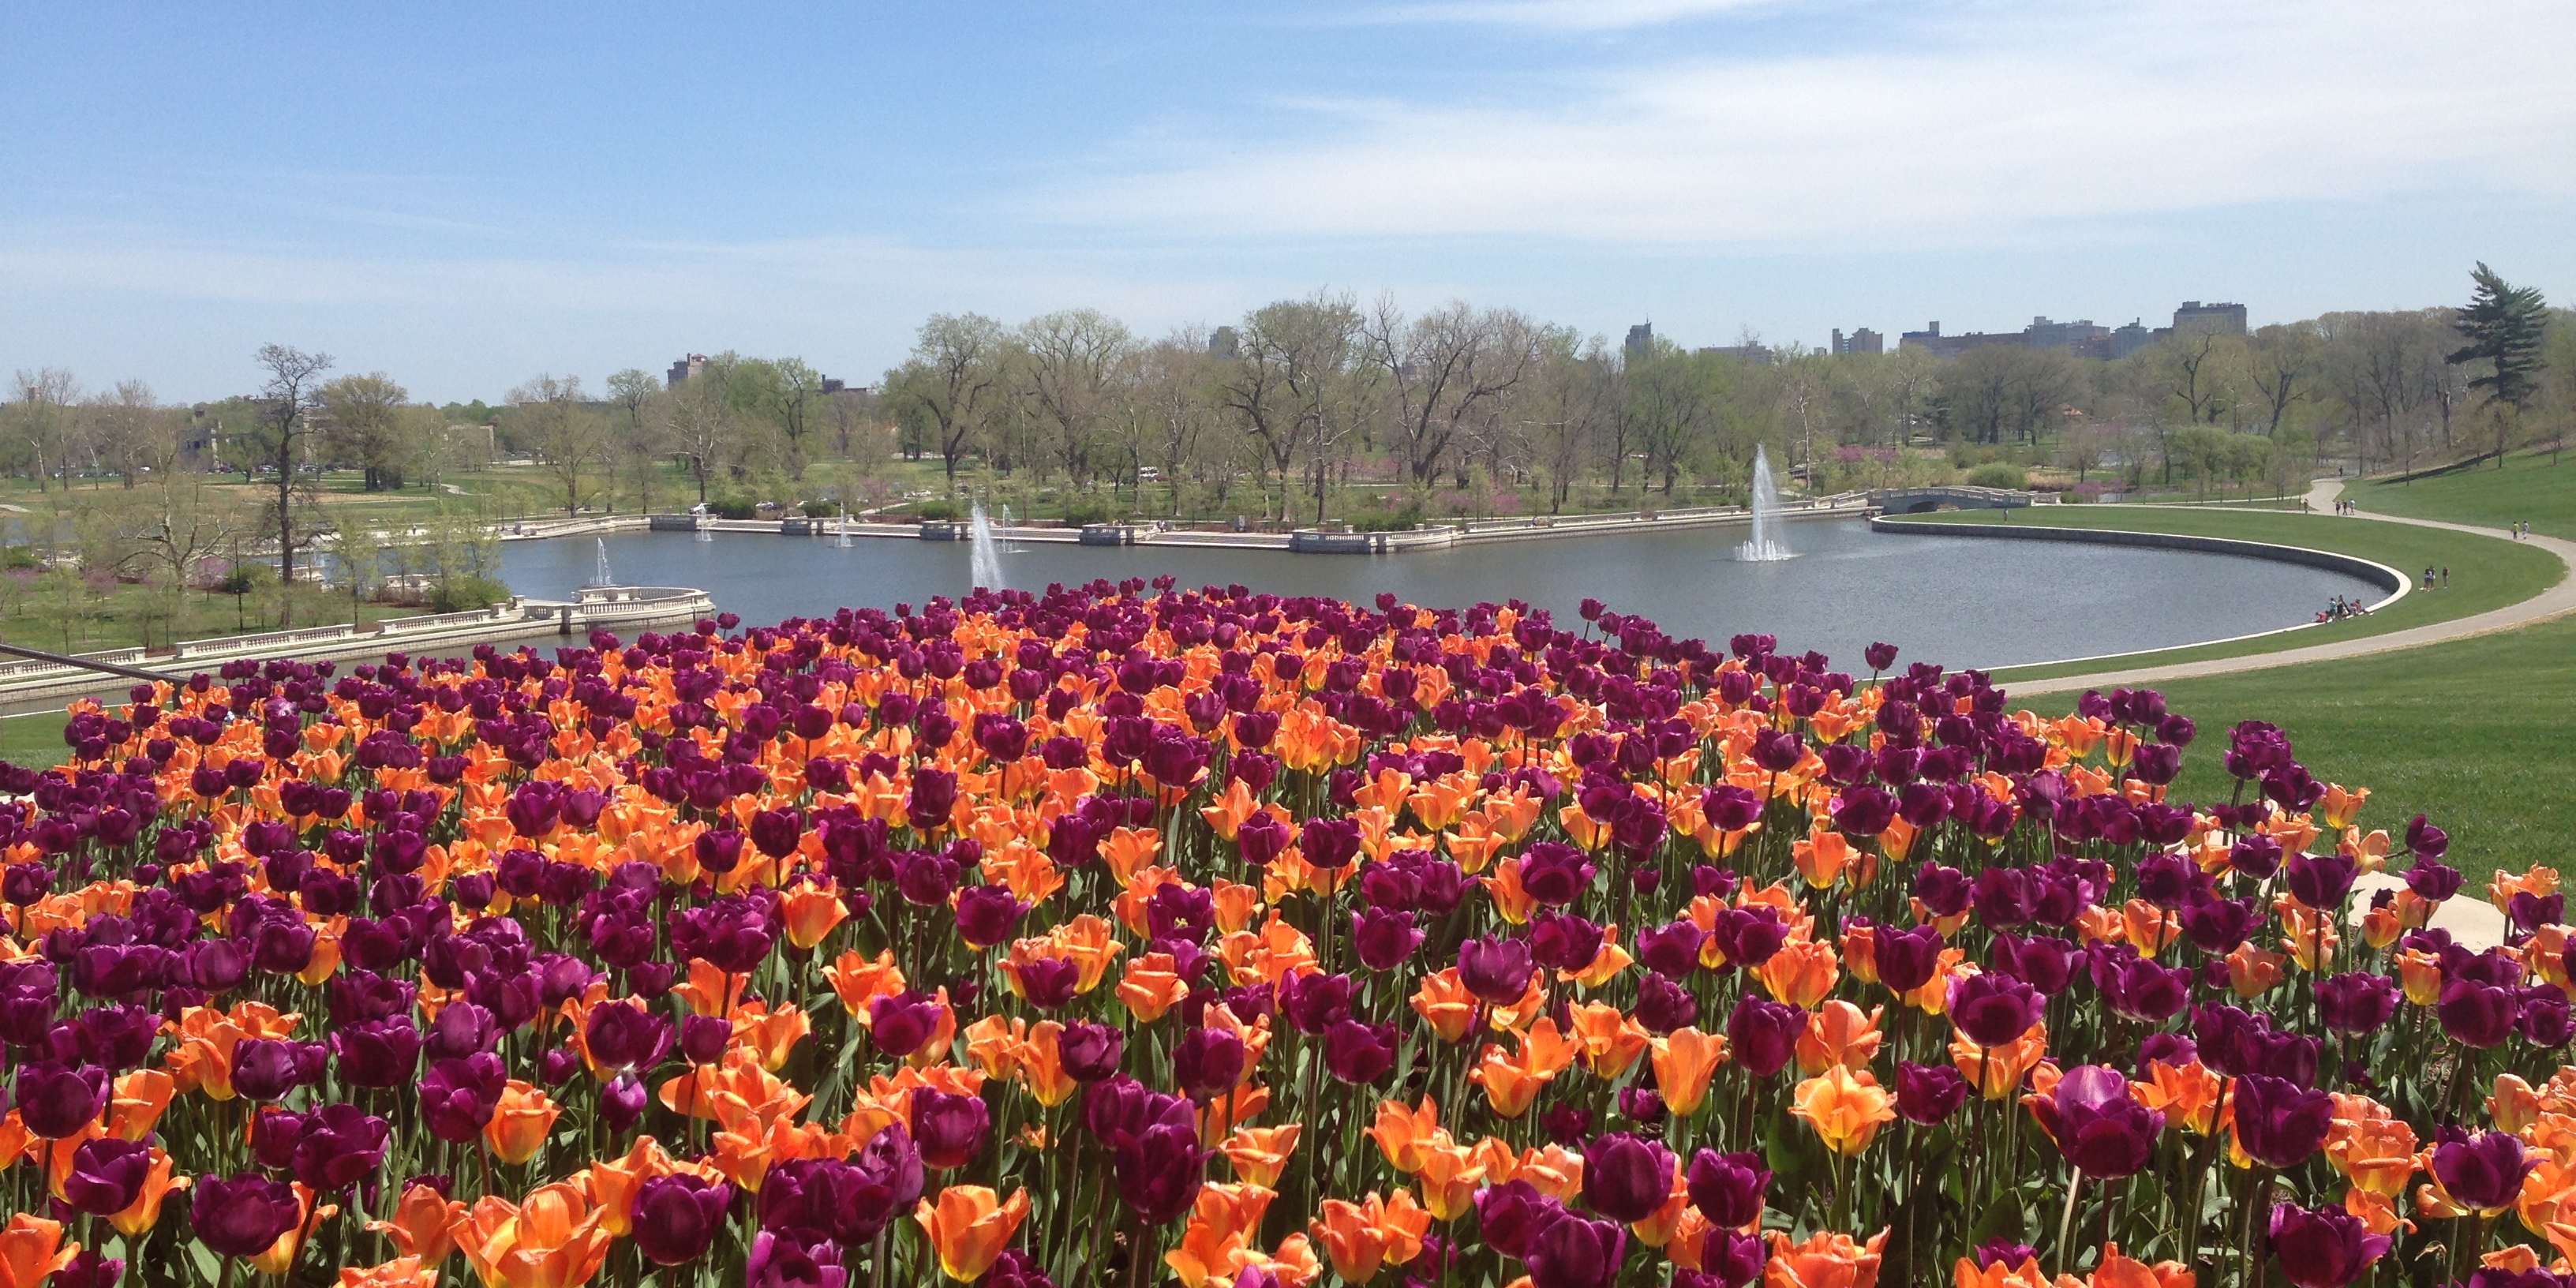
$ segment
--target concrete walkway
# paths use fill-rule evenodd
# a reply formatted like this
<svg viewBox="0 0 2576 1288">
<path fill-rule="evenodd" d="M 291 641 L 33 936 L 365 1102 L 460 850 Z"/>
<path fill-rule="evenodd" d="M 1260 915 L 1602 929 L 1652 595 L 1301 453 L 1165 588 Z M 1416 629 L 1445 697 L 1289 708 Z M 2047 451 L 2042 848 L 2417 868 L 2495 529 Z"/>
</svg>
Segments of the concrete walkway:
<svg viewBox="0 0 2576 1288">
<path fill-rule="evenodd" d="M 2576 543 L 2536 534 L 2524 540 L 2557 556 L 2562 564 L 2562 575 L 2551 587 L 2526 600 L 2486 612 L 2397 631 L 2271 652 L 2131 668 L 2005 684 L 2014 696 L 2130 687 L 2391 652 L 2516 628 L 2576 611 L 2576 578 L 2568 574 L 2576 565 Z M 2408 524 L 2510 540 L 2512 534 L 2502 529 L 2360 512 L 2343 518 L 2349 521 Z M 2345 484 L 2338 478 L 2316 480 L 2304 499 L 2312 513 L 2329 515 Z"/>
</svg>

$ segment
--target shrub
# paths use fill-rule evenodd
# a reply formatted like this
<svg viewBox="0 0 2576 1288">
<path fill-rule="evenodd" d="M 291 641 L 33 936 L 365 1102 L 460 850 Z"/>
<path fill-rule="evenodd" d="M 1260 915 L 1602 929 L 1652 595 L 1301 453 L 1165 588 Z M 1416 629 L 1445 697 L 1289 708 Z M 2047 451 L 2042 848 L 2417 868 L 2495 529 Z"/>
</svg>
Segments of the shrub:
<svg viewBox="0 0 2576 1288">
<path fill-rule="evenodd" d="M 916 516 L 923 521 L 950 521 L 963 517 L 964 511 L 954 501 L 930 501 L 922 503 L 915 508 Z"/>
<path fill-rule="evenodd" d="M 753 502 L 746 500 L 721 500 L 709 503 L 709 511 L 716 517 L 729 520 L 749 520 L 757 517 L 757 507 Z"/>
<path fill-rule="evenodd" d="M 443 613 L 479 610 L 508 600 L 511 595 L 509 588 L 497 580 L 476 576 L 466 576 L 453 579 L 432 589 L 428 604 L 434 611 Z"/>
<path fill-rule="evenodd" d="M 1967 485 L 2012 490 L 2026 489 L 2028 482 L 2027 472 L 2021 467 L 2000 460 L 1980 465 L 1969 471 L 1966 477 Z"/>
<path fill-rule="evenodd" d="M 33 570 L 39 566 L 39 561 L 32 547 L 25 545 L 13 545 L 6 547 L 5 552 L 0 552 L 0 568 L 15 571 Z"/>
<path fill-rule="evenodd" d="M 1361 511 L 1349 520 L 1353 530 L 1363 532 L 1406 531 L 1419 527 L 1423 521 L 1424 515 L 1420 502 L 1414 499 L 1398 509 Z"/>
<path fill-rule="evenodd" d="M 1078 497 L 1067 502 L 1064 511 L 1064 521 L 1069 527 L 1110 522 L 1113 517 L 1113 509 L 1107 501 L 1096 497 Z"/>
<path fill-rule="evenodd" d="M 830 518 L 838 515 L 839 509 L 836 503 L 818 499 L 804 502 L 800 508 L 805 518 L 814 519 Z"/>
</svg>

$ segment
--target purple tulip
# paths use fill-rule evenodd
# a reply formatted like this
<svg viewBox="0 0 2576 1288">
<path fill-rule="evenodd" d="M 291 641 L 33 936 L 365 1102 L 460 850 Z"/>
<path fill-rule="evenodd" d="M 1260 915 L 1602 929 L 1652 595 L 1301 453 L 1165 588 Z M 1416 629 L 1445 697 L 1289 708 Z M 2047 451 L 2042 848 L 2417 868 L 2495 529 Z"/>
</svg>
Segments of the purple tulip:
<svg viewBox="0 0 2576 1288">
<path fill-rule="evenodd" d="M 1472 995 L 1489 1005 L 1507 1006 L 1518 1002 L 1527 991 L 1535 964 L 1527 941 L 1497 936 L 1489 939 L 1470 939 L 1461 944 L 1458 952 L 1457 967 L 1461 982 Z"/>
<path fill-rule="evenodd" d="M 1534 963 L 1545 968 L 1574 973 L 1587 969 L 1599 955 L 1603 946 L 1603 928 L 1577 915 L 1540 912 L 1531 917 L 1529 940 Z"/>
<path fill-rule="evenodd" d="M 1642 929 L 1637 933 L 1638 960 L 1654 973 L 1672 980 L 1686 979 L 1698 969 L 1701 946 L 1706 934 L 1689 919 L 1679 919 L 1667 925 Z"/>
<path fill-rule="evenodd" d="M 1896 1102 L 1899 1113 L 1909 1121 L 1923 1125 L 1933 1125 L 1946 1120 L 1964 1103 L 1972 1088 L 1965 1076 L 1952 1065 L 1925 1066 L 1901 1061 L 1897 1073 Z"/>
<path fill-rule="evenodd" d="M 2127 1019 L 2158 1025 L 2178 1014 L 2188 1005 L 2191 974 L 2189 967 L 2163 967 L 2128 945 L 2101 945 L 2093 950 L 2091 973 L 2095 983 L 2113 1012 Z"/>
<path fill-rule="evenodd" d="M 1540 1125 L 1552 1141 L 1568 1148 L 1577 1149 L 1593 1135 L 1592 1125 L 1596 1116 L 1592 1111 L 1564 1104 L 1550 1106 L 1539 1114 Z"/>
<path fill-rule="evenodd" d="M 343 1080 L 354 1086 L 389 1088 L 413 1083 L 423 1041 L 419 1030 L 408 1017 L 394 1016 L 336 1029 L 329 1038 Z"/>
<path fill-rule="evenodd" d="M 871 1035 L 877 1047 L 888 1055 L 908 1058 L 931 1040 L 939 1024 L 941 1009 L 936 997 L 916 990 L 907 990 L 897 995 L 881 995 L 872 999 L 869 1008 Z"/>
<path fill-rule="evenodd" d="M 1722 1153 L 1702 1148 L 1693 1156 L 1685 1179 L 1690 1199 L 1711 1225 L 1729 1230 L 1742 1229 L 1759 1220 L 1765 1208 L 1772 1174 L 1758 1154 L 1750 1152 Z"/>
<path fill-rule="evenodd" d="M 1508 1257 L 1527 1258 L 1538 1235 L 1555 1222 L 1567 1218 L 1562 1206 L 1526 1181 L 1516 1180 L 1479 1190 L 1473 1200 L 1478 1211 L 1479 1229 L 1485 1244 Z"/>
<path fill-rule="evenodd" d="M 229 1177 L 198 1177 L 194 1183 L 189 1222 L 198 1240 L 222 1257 L 248 1258 L 267 1251 L 281 1236 L 297 1228 L 303 1219 L 300 1205 L 293 1191 L 285 1184 L 254 1173 L 245 1173 Z"/>
<path fill-rule="evenodd" d="M 592 1063 L 609 1072 L 603 1076 L 612 1078 L 625 1071 L 648 1070 L 660 1063 L 674 1043 L 671 1022 L 637 1005 L 624 1002 L 609 1002 L 591 1008 L 582 1033 Z"/>
<path fill-rule="evenodd" d="M 2248 1074 L 2236 1080 L 2234 1096 L 2235 1128 L 2239 1145 L 2257 1161 L 2276 1170 L 2285 1170 L 2306 1160 L 2320 1149 L 2333 1123 L 2333 1102 L 2327 1093 L 2307 1089 L 2285 1079 L 2263 1074 Z"/>
<path fill-rule="evenodd" d="M 791 1235 L 780 1235 L 765 1230 L 756 1234 L 748 1255 L 743 1278 L 744 1288 L 845 1288 L 848 1272 L 841 1262 L 840 1249 L 830 1240 L 803 1241 Z"/>
<path fill-rule="evenodd" d="M 1196 1028 L 1185 1033 L 1173 1054 L 1174 1077 L 1179 1090 L 1195 1096 L 1207 1096 L 1231 1091 L 1241 1083 L 1246 1067 L 1247 1051 L 1239 1035 L 1228 1029 Z"/>
<path fill-rule="evenodd" d="M 81 1252 L 47 1282 L 54 1288 L 116 1288 L 126 1266 L 124 1259 L 103 1257 L 96 1249 Z"/>
<path fill-rule="evenodd" d="M 1372 908 L 1363 913 L 1352 913 L 1352 943 L 1363 965 L 1372 970 L 1389 971 L 1402 964 L 1423 942 L 1426 934 L 1417 928 L 1414 913 L 1384 908 Z"/>
<path fill-rule="evenodd" d="M 1362 839 L 1356 821 L 1345 818 L 1309 819 L 1303 826 L 1298 839 L 1299 854 L 1311 866 L 1328 871 L 1335 871 L 1348 866 L 1358 855 Z"/>
<path fill-rule="evenodd" d="M 1066 1026 L 1058 1040 L 1059 1057 L 1068 1075 L 1085 1084 L 1102 1082 L 1116 1074 L 1123 1055 L 1123 1032 L 1110 1026 L 1086 1022 L 1076 1022 Z"/>
<path fill-rule="evenodd" d="M 1609 1288 L 1616 1281 L 1625 1251 L 1627 1232 L 1622 1224 L 1568 1214 L 1551 1223 L 1532 1240 L 1524 1258 L 1533 1288 Z"/>
<path fill-rule="evenodd" d="M 2448 836 L 2442 829 L 2429 823 L 2425 815 L 2418 814 L 2409 822 L 2405 837 L 2408 848 L 2421 864 L 2440 859 L 2447 850 Z"/>
<path fill-rule="evenodd" d="M 74 1210 L 92 1216 L 110 1216 L 131 1206 L 142 1191 L 152 1167 L 150 1146 L 110 1136 L 84 1142 L 74 1153 L 71 1167 L 62 1183 L 64 1198 Z"/>
<path fill-rule="evenodd" d="M 599 1119 L 613 1131 L 621 1133 L 633 1127 L 648 1107 L 649 1099 L 644 1083 L 631 1072 L 620 1074 L 600 1090 L 598 1108 Z"/>
<path fill-rule="evenodd" d="M 419 1084 L 419 1099 L 423 1115 L 434 1137 L 453 1143 L 471 1143 L 491 1120 L 508 1081 L 506 1067 L 497 1055 L 486 1052 L 459 1059 L 437 1060 Z"/>
<path fill-rule="evenodd" d="M 1152 1227 L 1167 1224 L 1188 1212 L 1203 1184 L 1205 1169 L 1214 1152 L 1199 1148 L 1194 1119 L 1183 1102 L 1180 1121 L 1162 1120 L 1118 1141 L 1113 1150 L 1113 1175 L 1122 1202 Z"/>
<path fill-rule="evenodd" d="M 1335 1024 L 1325 1033 L 1323 1055 L 1326 1069 L 1336 1080 L 1355 1085 L 1374 1084 L 1392 1069 L 1399 1045 L 1396 1027 L 1392 1024 L 1367 1025 L 1356 1020 L 1345 1019 Z"/>
<path fill-rule="evenodd" d="M 2455 1128 L 2441 1128 L 2431 1161 L 2431 1170 L 2449 1195 L 2463 1206 L 2491 1214 L 2516 1203 L 2525 1176 L 2537 1166 L 2538 1160 L 2527 1157 L 2522 1140 L 2507 1131 L 2490 1131 L 2471 1136 Z"/>
<path fill-rule="evenodd" d="M 2445 1032 L 2453 1039 L 2480 1050 L 2495 1047 L 2512 1035 L 2521 1012 L 2520 998 L 2516 989 L 2457 975 L 2443 985 L 2434 1010 Z"/>
<path fill-rule="evenodd" d="M 1992 973 L 1961 976 L 1950 985 L 1946 1007 L 1955 1024 L 1970 1041 L 1982 1047 L 2006 1046 L 2042 1020 L 2046 1000 L 2026 981 Z"/>
<path fill-rule="evenodd" d="M 1676 1157 L 1660 1142 L 1624 1133 L 1607 1133 L 1595 1138 L 1583 1152 L 1583 1197 L 1587 1206 L 1623 1225 L 1641 1220 L 1662 1207 L 1671 1194 L 1676 1168 Z"/>
<path fill-rule="evenodd" d="M 2348 972 L 2317 981 L 2313 987 L 2323 1022 L 2332 1031 L 2349 1035 L 2373 1032 L 2388 1022 L 2395 1012 L 2399 996 L 2396 982 L 2387 976 L 2368 972 Z"/>
<path fill-rule="evenodd" d="M 2129 1095 L 2126 1077 L 2106 1066 L 2088 1065 L 2065 1071 L 2050 1097 L 2033 1100 L 2031 1111 L 2056 1142 L 2062 1154 L 2084 1175 L 2097 1179 L 2117 1179 L 2135 1174 L 2151 1160 L 2155 1141 L 2164 1124 L 2164 1115 L 2146 1109 Z"/>
<path fill-rule="evenodd" d="M 2294 855 L 2283 865 L 2282 878 L 2289 892 L 2301 903 L 2312 909 L 2332 910 L 2342 905 L 2358 875 L 2357 862 L 2349 856 L 2338 853 L 2325 855 Z"/>
<path fill-rule="evenodd" d="M 718 1016 L 689 1015 L 681 1020 L 679 1045 L 685 1059 L 696 1065 L 718 1064 L 730 1042 L 732 1029 L 730 1021 Z"/>
<path fill-rule="evenodd" d="M 1652 1033 L 1660 1036 L 1694 1024 L 1698 1016 L 1698 1003 L 1695 997 L 1681 985 L 1661 974 L 1650 972 L 1640 981 L 1638 999 L 1634 1012 L 1637 1021 Z"/>
<path fill-rule="evenodd" d="M 991 1137 L 991 1110 L 980 1096 L 949 1094 L 925 1086 L 912 1094 L 910 1132 L 926 1166 L 949 1171 L 966 1165 L 982 1152 Z"/>
<path fill-rule="evenodd" d="M 337 1193 L 380 1168 L 391 1132 L 387 1121 L 347 1104 L 330 1104 L 304 1117 L 290 1164 L 297 1179 L 318 1193 Z"/>
<path fill-rule="evenodd" d="M 1763 1001 L 1748 990 L 1728 1019 L 1728 1041 L 1735 1060 L 1755 1078 L 1767 1078 L 1777 1073 L 1794 1058 L 1797 1041 L 1807 1033 L 1808 1013 L 1793 1004 Z"/>
<path fill-rule="evenodd" d="M 677 1173 L 646 1180 L 637 1190 L 634 1202 L 633 1231 L 638 1250 L 657 1265 L 672 1267 L 693 1261 L 704 1255 L 723 1228 L 725 1212 L 732 1199 L 732 1186 L 722 1182 L 709 1182 L 693 1174 Z"/>
<path fill-rule="evenodd" d="M 1532 844 L 1523 856 L 1520 876 L 1524 890 L 1538 903 L 1553 907 L 1571 904 L 1589 887 L 1597 870 L 1577 849 L 1561 842 L 1543 842 Z"/>
<path fill-rule="evenodd" d="M 2374 1262 L 2387 1253 L 2393 1241 L 2387 1236 L 2370 1234 L 2361 1221 L 2337 1205 L 2311 1211 L 2286 1202 L 2273 1207 L 2269 1227 L 2269 1244 L 2287 1279 L 2296 1288 L 2346 1288 L 2362 1278 Z"/>
<path fill-rule="evenodd" d="M 1874 673 L 1887 671 L 1894 663 L 1900 650 L 1897 645 L 1881 642 L 1874 642 L 1864 649 L 1864 660 Z"/>
<path fill-rule="evenodd" d="M 1938 969 L 1939 955 L 1948 945 L 1936 926 L 1927 923 L 1908 930 L 1887 926 L 1876 927 L 1873 938 L 1873 954 L 1877 973 L 1884 986 L 1897 993 L 1909 993 L 1924 986 Z"/>
<path fill-rule="evenodd" d="M 1021 919 L 1033 906 L 1019 900 L 1005 886 L 977 885 L 961 891 L 957 898 L 955 917 L 961 936 L 972 946 L 980 948 L 1000 944 L 1014 936 Z"/>
<path fill-rule="evenodd" d="M 50 1139 L 62 1139 L 79 1135 L 84 1128 L 97 1121 L 108 1105 L 110 1083 L 105 1070 L 91 1065 L 69 1065 L 51 1059 L 30 1061 L 20 1066 L 14 1085 L 14 1101 L 25 1128 L 35 1136 Z"/>
</svg>

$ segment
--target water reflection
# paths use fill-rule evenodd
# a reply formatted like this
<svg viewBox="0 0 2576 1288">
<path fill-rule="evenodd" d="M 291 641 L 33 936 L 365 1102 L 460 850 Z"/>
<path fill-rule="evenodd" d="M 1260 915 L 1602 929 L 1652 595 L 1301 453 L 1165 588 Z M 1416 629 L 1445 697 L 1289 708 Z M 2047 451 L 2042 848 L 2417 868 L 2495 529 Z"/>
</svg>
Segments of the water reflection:
<svg viewBox="0 0 2576 1288">
<path fill-rule="evenodd" d="M 1878 638 L 1904 645 L 1906 658 L 1989 667 L 2188 643 L 2299 624 L 2338 594 L 2377 599 L 2370 583 L 2328 571 L 2221 555 L 2100 546 L 1874 534 L 1854 520 L 1794 524 L 1797 560 L 1746 564 L 1732 557 L 1741 532 L 1720 529 L 1528 542 L 1382 557 L 1294 555 L 1279 552 L 1032 544 L 1000 556 L 1003 573 L 1013 587 L 1172 574 L 1185 586 L 1239 584 L 1283 594 L 1318 594 L 1367 601 L 1383 590 L 1424 605 L 1455 606 L 1517 598 L 1554 609 L 1567 621 L 1585 596 L 1652 618 L 1676 634 L 1719 640 L 1744 630 L 1776 633 L 1788 648 L 1818 648 L 1857 667 L 1861 647 Z M 621 583 L 706 587 L 722 607 L 753 623 L 822 614 L 842 605 L 891 607 L 968 589 L 969 544 L 861 537 L 845 550 L 826 540 L 728 533 L 701 544 L 683 534 L 636 533 L 606 538 Z M 505 546 L 504 577 L 521 594 L 568 597 L 593 571 L 593 550 L 576 541 L 540 541 Z"/>
</svg>

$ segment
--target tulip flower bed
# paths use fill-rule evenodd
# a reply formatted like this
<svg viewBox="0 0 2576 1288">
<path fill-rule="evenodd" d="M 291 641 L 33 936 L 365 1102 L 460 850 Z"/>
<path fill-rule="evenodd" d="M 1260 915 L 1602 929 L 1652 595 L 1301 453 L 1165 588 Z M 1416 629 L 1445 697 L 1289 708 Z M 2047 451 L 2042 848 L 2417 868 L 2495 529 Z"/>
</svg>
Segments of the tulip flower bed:
<svg viewBox="0 0 2576 1288">
<path fill-rule="evenodd" d="M 356 666 L 254 663 L 74 712 L 63 767 L 0 769 L 1 944 L 0 1288 L 188 1283 L 800 1285 L 1653 1285 L 1797 1288 L 2576 1283 L 2576 1102 L 2562 900 L 2547 869 L 2495 880 L 2511 941 L 2474 952 L 2426 923 L 2461 884 L 2432 825 L 2364 831 L 2364 792 L 2316 781 L 2269 725 L 2204 738 L 2151 691 L 2092 695 L 2062 720 L 2014 713 L 1987 680 L 1869 651 L 1863 675 L 1746 635 L 1721 652 L 1591 604 L 1570 624 L 1518 604 L 1445 613 L 1160 584 L 994 594 L 736 632 L 730 618 L 621 645 Z M 2184 753 L 2224 756 L 2234 797 L 2195 805 L 2165 798 Z M 2387 867 L 2405 884 L 2355 909 L 2357 877 Z"/>
</svg>

